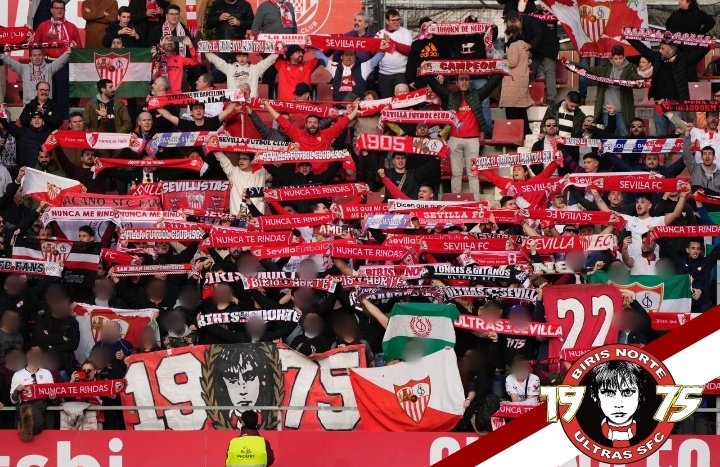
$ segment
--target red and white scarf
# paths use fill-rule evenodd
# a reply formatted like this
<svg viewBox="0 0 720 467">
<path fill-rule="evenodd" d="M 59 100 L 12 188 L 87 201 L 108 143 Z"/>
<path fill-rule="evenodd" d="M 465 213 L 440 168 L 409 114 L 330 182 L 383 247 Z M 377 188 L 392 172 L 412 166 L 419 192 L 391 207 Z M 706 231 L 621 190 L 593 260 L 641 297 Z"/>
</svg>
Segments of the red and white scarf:
<svg viewBox="0 0 720 467">
<path fill-rule="evenodd" d="M 459 234 L 410 235 L 389 234 L 386 239 L 383 245 L 394 246 L 417 246 L 422 250 L 431 253 L 461 253 L 466 250 L 475 251 L 500 251 L 514 249 L 515 237 L 499 238 L 477 238 L 472 236 Z"/>
<path fill-rule="evenodd" d="M 690 184 L 685 181 L 674 178 L 662 178 L 656 177 L 650 178 L 643 176 L 629 176 L 617 176 L 599 177 L 595 178 L 591 181 L 590 186 L 602 191 L 613 191 L 643 193 L 661 193 L 682 191 L 686 192 L 690 190 Z"/>
<path fill-rule="evenodd" d="M 282 289 L 287 288 L 309 288 L 332 293 L 336 290 L 337 282 L 326 279 L 317 279 L 307 280 L 296 278 L 262 277 L 255 277 L 241 276 L 241 282 L 245 290 L 264 288 L 278 288 Z"/>
<path fill-rule="evenodd" d="M 322 50 L 349 50 L 373 52 L 382 51 L 388 53 L 394 52 L 394 46 L 392 41 L 385 41 L 379 38 L 356 37 L 332 35 L 308 35 L 309 46 Z"/>
<path fill-rule="evenodd" d="M 167 36 L 172 36 L 173 31 L 167 20 L 161 25 L 162 31 L 161 39 Z M 186 31 L 179 20 L 174 29 L 175 36 L 180 37 L 187 36 Z M 187 48 L 185 44 L 181 42 L 178 43 L 178 54 L 182 57 L 186 57 Z M 160 47 L 157 49 L 161 49 Z"/>
<path fill-rule="evenodd" d="M 493 266 L 499 266 L 520 265 L 527 264 L 528 260 L 526 255 L 516 251 L 475 251 L 477 252 L 472 252 L 468 255 L 462 255 L 458 256 L 458 260 L 462 265 L 479 264 Z"/>
<path fill-rule="evenodd" d="M 271 41 L 241 40 L 204 40 L 198 42 L 197 47 L 199 53 L 230 53 L 234 54 L 245 53 L 271 54 L 276 52 L 277 48 L 275 42 Z"/>
<path fill-rule="evenodd" d="M 27 27 L 4 27 L 0 29 L 0 47 L 4 47 L 7 45 L 15 45 L 24 43 L 31 40 L 34 34 L 33 30 Z"/>
<path fill-rule="evenodd" d="M 369 215 L 388 213 L 388 205 L 379 203 L 377 204 L 343 204 L 335 206 L 332 208 L 337 214 L 340 219 L 345 220 L 359 220 L 364 218 Z"/>
<path fill-rule="evenodd" d="M 51 397 L 66 398 L 76 398 L 87 399 L 87 398 L 116 396 L 124 391 L 127 384 L 125 379 L 109 379 L 111 380 L 91 381 L 84 381 L 65 383 L 32 384 L 24 387 L 22 394 L 22 398 L 24 401 L 40 399 L 46 399 Z"/>
<path fill-rule="evenodd" d="M 51 24 L 50 29 L 48 37 L 54 40 L 64 41 L 68 41 L 70 39 L 64 19 L 59 21 L 54 18 L 50 18 Z"/>
<path fill-rule="evenodd" d="M 36 48 L 46 49 L 53 48 L 67 48 L 69 43 L 66 39 L 62 41 L 42 42 L 35 42 L 20 44 L 8 44 L 1 47 L 5 53 L 12 51 L 24 50 L 28 50 Z"/>
<path fill-rule="evenodd" d="M 691 100 L 683 101 L 663 100 L 661 105 L 664 113 L 664 111 L 698 112 L 716 112 L 720 111 L 720 100 L 714 99 L 716 100 Z"/>
<path fill-rule="evenodd" d="M 455 111 L 430 110 L 426 111 L 422 110 L 395 110 L 383 109 L 381 112 L 380 122 L 387 122 L 412 123 L 433 123 L 452 124 L 455 128 L 460 128 L 461 123 Z"/>
<path fill-rule="evenodd" d="M 426 23 L 418 35 L 418 39 L 422 39 L 431 34 L 440 36 L 447 35 L 467 35 L 484 34 L 484 42 L 488 55 L 493 49 L 493 31 L 492 24 L 480 23 L 466 23 Z"/>
<path fill-rule="evenodd" d="M 164 228 L 127 228 L 122 230 L 120 237 L 120 241 L 133 242 L 176 242 L 185 243 L 202 241 L 206 233 L 204 229 L 196 227 L 183 227 L 173 226 L 172 229 L 166 225 Z"/>
<path fill-rule="evenodd" d="M 317 255 L 328 256 L 331 250 L 333 242 L 314 242 L 295 245 L 271 246 L 265 246 L 257 248 L 253 247 L 251 251 L 253 255 L 260 259 L 278 258 L 282 257 L 301 256 L 310 256 Z"/>
<path fill-rule="evenodd" d="M 418 69 L 418 74 L 422 76 L 427 75 L 487 75 L 494 74 L 511 75 L 507 60 L 495 59 L 477 59 L 475 60 L 430 60 L 424 61 Z"/>
<path fill-rule="evenodd" d="M 287 201 L 313 199 L 353 196 L 363 195 L 369 192 L 369 188 L 367 184 L 361 183 L 344 183 L 346 184 L 309 186 L 301 187 L 269 188 L 264 189 L 264 196 L 266 200 L 273 200 L 281 202 Z"/>
<path fill-rule="evenodd" d="M 40 276 L 60 277 L 63 269 L 62 264 L 57 262 L 17 259 L 2 258 L 0 261 L 0 273 L 7 274 L 16 274 Z"/>
<path fill-rule="evenodd" d="M 141 264 L 143 259 L 140 257 L 132 255 L 126 252 L 113 249 L 102 248 L 100 257 L 103 262 L 113 265 L 137 265 Z"/>
<path fill-rule="evenodd" d="M 200 173 L 206 165 L 201 158 L 193 157 L 195 158 L 173 159 L 148 159 L 144 160 L 130 159 L 100 158 L 95 158 L 95 162 L 94 171 L 95 175 L 107 169 L 122 167 L 125 168 L 144 168 L 148 167 L 159 168 L 166 168 L 192 170 L 196 172 Z"/>
<path fill-rule="evenodd" d="M 124 209 L 148 209 L 155 210 L 162 209 L 162 205 L 161 198 L 156 196 L 109 195 L 93 193 L 74 193 L 67 194 L 62 198 L 61 207 L 100 207 Z"/>
<path fill-rule="evenodd" d="M 427 138 L 407 136 L 396 136 L 373 134 L 366 133 L 358 136 L 355 147 L 356 151 L 389 151 L 445 158 L 450 154 L 450 148 L 443 140 Z"/>
<path fill-rule="evenodd" d="M 152 96 L 147 102 L 147 109 L 152 110 L 165 107 L 169 105 L 177 105 L 179 106 L 193 104 L 197 102 L 206 104 L 223 102 L 227 100 L 235 102 L 245 102 L 244 94 L 239 90 L 226 90 L 217 90 L 199 91 L 171 94 L 159 96 Z"/>
<path fill-rule="evenodd" d="M 122 265 L 113 267 L 109 273 L 110 276 L 120 277 L 139 276 L 146 276 L 162 274 L 163 275 L 172 275 L 185 274 L 193 271 L 193 265 L 189 263 L 183 264 L 171 264 L 149 265 Z"/>
<path fill-rule="evenodd" d="M 51 133 L 42 146 L 42 150 L 46 152 L 51 150 L 58 146 L 65 148 L 84 149 L 98 149 L 111 150 L 130 149 L 136 153 L 140 153 L 144 148 L 145 142 L 135 134 L 88 132 L 65 130 L 61 130 Z"/>
<path fill-rule="evenodd" d="M 625 224 L 624 218 L 614 212 L 607 212 L 576 210 L 540 209 L 527 209 L 518 211 L 521 216 L 527 219 L 538 220 L 542 221 L 543 226 L 549 226 L 557 224 L 564 225 L 568 224 L 589 225 L 612 225 L 618 228 L 622 228 Z"/>
<path fill-rule="evenodd" d="M 523 328 L 517 328 L 511 320 L 503 319 L 493 321 L 489 321 L 480 316 L 462 314 L 454 323 L 454 328 L 483 332 L 492 332 L 505 335 L 530 336 L 538 337 L 559 338 L 563 338 L 563 331 L 562 326 L 539 322 L 523 323 Z"/>
<path fill-rule="evenodd" d="M 606 419 L 603 419 L 601 426 L 602 433 L 608 440 L 612 441 L 612 448 L 626 448 L 630 447 L 630 440 L 637 435 L 636 421 L 634 421 L 624 426 L 620 426 L 610 425 Z"/>
<path fill-rule="evenodd" d="M 693 196 L 694 199 L 704 204 L 720 205 L 720 196 L 710 195 L 705 194 L 703 190 L 697 190 Z"/>
<path fill-rule="evenodd" d="M 404 247 L 393 247 L 381 246 L 363 245 L 352 242 L 336 241 L 332 243 L 330 254 L 331 257 L 336 258 L 357 259 L 371 261 L 381 261 L 398 262 L 403 260 L 412 253 Z"/>
<path fill-rule="evenodd" d="M 343 162 L 343 167 L 354 172 L 355 170 L 355 164 L 350 154 L 347 150 L 330 150 L 326 151 L 307 151 L 263 152 L 259 154 L 253 159 L 251 163 L 254 173 L 265 165 L 286 164 L 293 164 L 319 162 Z"/>
<path fill-rule="evenodd" d="M 683 148 L 683 138 L 650 138 L 646 139 L 603 139 L 602 152 L 617 154 L 624 153 L 653 153 L 682 152 Z"/>
<path fill-rule="evenodd" d="M 425 103 L 434 103 L 439 102 L 427 87 L 417 90 L 402 94 L 392 97 L 381 99 L 361 101 L 359 105 L 361 110 L 359 114 L 362 117 L 374 115 L 380 112 L 385 108 L 394 109 L 401 109 L 411 107 Z"/>
<path fill-rule="evenodd" d="M 670 42 L 681 45 L 708 47 L 712 49 L 715 48 L 715 38 L 711 36 L 678 32 L 673 33 L 669 31 L 657 30 L 649 28 L 638 28 L 624 27 L 622 32 L 625 39 L 632 39 L 653 42 Z"/>
<path fill-rule="evenodd" d="M 223 249 L 244 247 L 249 245 L 254 246 L 270 246 L 289 245 L 297 242 L 296 237 L 290 232 L 260 232 L 228 227 L 212 227 L 207 243 L 210 247 Z"/>
<path fill-rule="evenodd" d="M 332 212 L 324 213 L 312 213 L 292 215 L 265 215 L 257 218 L 249 219 L 248 224 L 249 230 L 272 231 L 276 231 L 289 230 L 300 227 L 308 227 L 326 224 L 333 222 L 337 219 L 336 214 Z"/>
<path fill-rule="evenodd" d="M 481 156 L 473 158 L 471 170 L 475 173 L 480 170 L 485 170 L 493 168 L 510 167 L 521 165 L 546 164 L 555 161 L 562 161 L 562 153 L 558 151 L 539 151 L 535 152 L 514 154 L 507 154 L 491 156 Z"/>
<path fill-rule="evenodd" d="M 617 79 L 599 76 L 593 74 L 582 68 L 578 67 L 564 58 L 563 61 L 563 65 L 570 71 L 580 76 L 590 80 L 605 84 L 622 87 L 635 88 L 643 88 L 650 87 L 651 83 L 650 79 L 631 80 Z"/>
<path fill-rule="evenodd" d="M 272 100 L 268 103 L 279 113 L 286 112 L 292 114 L 314 115 L 323 118 L 335 118 L 339 116 L 338 109 L 333 107 L 309 102 L 279 101 Z M 255 109 L 262 109 L 261 99 L 257 98 L 250 98 L 248 104 Z"/>
<path fill-rule="evenodd" d="M 288 0 L 270 0 L 270 2 L 278 8 L 280 13 L 281 23 L 283 28 L 290 29 L 294 27 L 295 21 L 292 13 L 288 5 Z"/>
<path fill-rule="evenodd" d="M 720 225 L 693 225 L 691 226 L 658 226 L 650 229 L 649 234 L 646 238 L 646 241 L 650 242 L 660 238 L 679 238 L 702 237 L 709 237 L 720 236 Z"/>
<path fill-rule="evenodd" d="M 573 235 L 566 235 L 551 237 L 542 236 L 536 237 L 524 237 L 523 252 L 531 251 L 528 245 L 528 240 L 535 240 L 536 251 L 540 254 L 565 253 L 569 251 L 600 251 L 609 250 L 614 251 L 617 247 L 617 239 L 615 235 L 611 234 L 598 234 L 594 235 L 583 236 Z"/>
<path fill-rule="evenodd" d="M 225 134 L 220 134 L 216 136 L 210 136 L 203 147 L 206 153 L 217 151 L 230 152 L 258 153 L 268 151 L 287 151 L 289 147 L 289 143 L 259 139 L 255 139 L 235 137 Z"/>
</svg>

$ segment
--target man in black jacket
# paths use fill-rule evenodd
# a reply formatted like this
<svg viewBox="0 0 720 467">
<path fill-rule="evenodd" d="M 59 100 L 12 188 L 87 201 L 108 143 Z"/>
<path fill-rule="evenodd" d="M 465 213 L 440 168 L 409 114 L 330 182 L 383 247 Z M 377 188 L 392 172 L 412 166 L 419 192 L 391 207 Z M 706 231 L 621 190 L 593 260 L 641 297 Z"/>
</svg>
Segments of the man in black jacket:
<svg viewBox="0 0 720 467">
<path fill-rule="evenodd" d="M 532 55 L 532 66 L 533 74 L 536 74 L 541 62 L 545 74 L 546 92 L 546 103 L 550 105 L 554 104 L 557 96 L 556 79 L 556 61 L 559 51 L 559 42 L 555 33 L 544 23 L 540 20 L 534 17 L 525 15 L 521 17 L 516 13 L 508 13 L 505 17 L 505 23 L 507 27 L 514 26 L 518 28 L 522 33 L 523 40 L 530 45 L 530 51 Z"/>
<path fill-rule="evenodd" d="M 60 369 L 65 370 L 68 376 L 76 370 L 77 364 L 74 353 L 79 344 L 80 338 L 79 324 L 72 314 L 70 302 L 61 286 L 53 283 L 54 287 L 49 286 L 44 295 L 48 306 L 45 312 L 37 317 L 34 332 L 34 338 L 38 345 L 44 350 L 56 353 L 61 365 Z"/>
<path fill-rule="evenodd" d="M 215 30 L 214 38 L 219 39 L 241 39 L 245 38 L 247 30 L 250 29 L 254 20 L 254 14 L 251 5 L 245 0 L 217 0 L 208 7 L 213 11 L 208 12 L 206 26 L 206 28 Z"/>
</svg>

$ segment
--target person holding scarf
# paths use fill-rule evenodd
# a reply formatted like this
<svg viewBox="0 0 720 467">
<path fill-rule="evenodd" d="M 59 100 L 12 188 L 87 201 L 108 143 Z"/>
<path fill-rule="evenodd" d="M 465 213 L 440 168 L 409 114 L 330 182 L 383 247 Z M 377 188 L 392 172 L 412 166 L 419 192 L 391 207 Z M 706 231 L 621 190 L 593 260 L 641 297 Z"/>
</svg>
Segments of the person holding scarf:
<svg viewBox="0 0 720 467">
<path fill-rule="evenodd" d="M 296 18 L 293 5 L 289 0 L 267 0 L 258 6 L 251 28 L 252 36 L 257 37 L 259 33 L 272 34 L 297 34 L 297 29 Z M 271 94 L 275 86 L 275 83 L 278 72 L 275 67 L 269 67 L 264 74 L 262 82 L 269 86 Z"/>
<path fill-rule="evenodd" d="M 65 41 L 72 46 L 82 48 L 83 44 L 77 27 L 65 19 L 66 4 L 61 0 L 52 0 L 51 5 L 51 11 L 52 17 L 39 25 L 35 32 L 34 39 L 35 43 Z M 63 119 L 67 119 L 69 107 L 69 66 L 67 63 L 59 68 L 53 77 L 52 86 L 55 101 L 58 105 Z M 44 51 L 47 64 L 53 62 L 61 57 L 66 51 L 62 48 L 49 48 Z"/>
<path fill-rule="evenodd" d="M 50 83 L 55 73 L 68 63 L 72 47 L 69 46 L 64 54 L 54 62 L 48 63 L 44 62 L 43 50 L 40 48 L 34 48 L 30 50 L 30 60 L 27 64 L 19 62 L 14 59 L 7 54 L 0 54 L 0 60 L 7 65 L 21 77 L 22 83 L 23 104 L 28 105 L 37 95 L 36 86 L 43 81 Z"/>
<path fill-rule="evenodd" d="M 675 33 L 686 33 L 702 35 L 708 34 L 715 27 L 716 21 L 714 17 L 700 9 L 697 0 L 679 0 L 678 10 L 674 11 L 667 19 L 665 23 L 666 30 Z M 680 45 L 679 49 L 685 54 L 692 53 L 696 59 L 687 61 L 688 65 L 688 81 L 693 82 L 698 81 L 696 69 L 697 64 L 708 51 L 707 47 L 699 46 Z"/>
</svg>

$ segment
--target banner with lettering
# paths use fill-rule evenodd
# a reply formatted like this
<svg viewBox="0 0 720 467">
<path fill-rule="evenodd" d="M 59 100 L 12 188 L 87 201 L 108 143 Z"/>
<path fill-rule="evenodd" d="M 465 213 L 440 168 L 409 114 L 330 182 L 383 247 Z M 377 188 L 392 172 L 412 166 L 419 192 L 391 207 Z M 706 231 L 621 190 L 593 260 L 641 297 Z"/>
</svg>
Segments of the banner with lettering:
<svg viewBox="0 0 720 467">
<path fill-rule="evenodd" d="M 548 286 L 543 288 L 543 301 L 545 308 L 546 320 L 548 324 L 562 327 L 562 339 L 549 339 L 548 358 L 556 358 L 561 357 L 561 352 L 576 349 L 590 349 L 607 344 L 616 343 L 618 339 L 618 331 L 615 315 L 622 312 L 623 300 L 619 289 L 613 285 L 599 284 L 585 284 L 577 285 Z"/>
<path fill-rule="evenodd" d="M 71 397 L 76 398 L 101 397 L 116 396 L 122 392 L 126 385 L 125 380 L 121 379 L 110 379 L 112 380 L 92 381 L 82 381 L 66 383 L 33 384 L 25 386 L 22 395 L 22 400 L 48 399 L 53 395 L 59 398 Z"/>
<path fill-rule="evenodd" d="M 229 196 L 232 184 L 227 180 L 187 180 L 183 181 L 163 181 L 161 185 L 162 193 L 162 200 L 164 209 L 171 211 L 177 211 L 183 209 L 187 209 L 217 211 L 227 211 L 229 208 Z"/>
<path fill-rule="evenodd" d="M 181 412 L 176 410 L 124 412 L 127 430 L 215 430 L 239 429 L 239 418 L 245 406 L 321 406 L 354 407 L 355 403 L 347 369 L 366 366 L 364 345 L 341 348 L 309 358 L 281 344 L 257 343 L 227 345 L 203 345 L 179 348 L 131 356 L 128 361 L 127 388 L 121 399 L 122 405 L 162 405 L 184 404 L 200 406 L 238 407 L 234 409 L 196 410 Z M 359 414 L 355 411 L 288 411 L 280 418 L 277 411 L 262 410 L 260 414 L 261 429 L 274 429 L 282 422 L 284 429 L 313 430 L 352 430 L 359 424 Z"/>
</svg>

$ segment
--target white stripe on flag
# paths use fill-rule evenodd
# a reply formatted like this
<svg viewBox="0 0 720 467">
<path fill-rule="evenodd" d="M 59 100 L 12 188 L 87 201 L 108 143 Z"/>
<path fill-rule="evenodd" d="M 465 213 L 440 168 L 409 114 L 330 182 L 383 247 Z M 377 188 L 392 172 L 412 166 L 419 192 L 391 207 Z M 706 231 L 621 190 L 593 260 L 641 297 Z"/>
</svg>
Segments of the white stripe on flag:
<svg viewBox="0 0 720 467">
<path fill-rule="evenodd" d="M 70 82 L 94 82 L 98 80 L 99 75 L 94 62 L 81 62 L 79 63 L 71 63 L 69 70 Z M 150 62 L 130 63 L 122 82 L 142 81 L 146 82 L 150 80 L 151 70 Z"/>
</svg>

